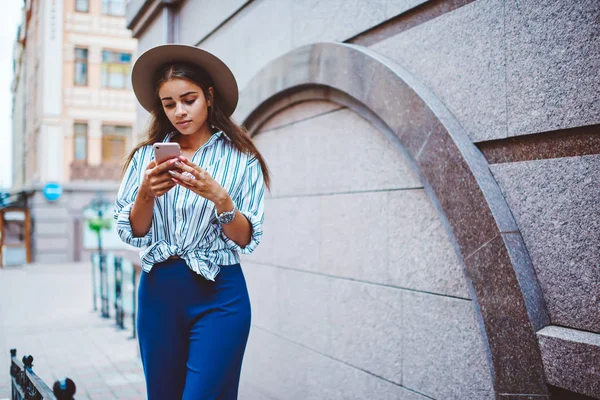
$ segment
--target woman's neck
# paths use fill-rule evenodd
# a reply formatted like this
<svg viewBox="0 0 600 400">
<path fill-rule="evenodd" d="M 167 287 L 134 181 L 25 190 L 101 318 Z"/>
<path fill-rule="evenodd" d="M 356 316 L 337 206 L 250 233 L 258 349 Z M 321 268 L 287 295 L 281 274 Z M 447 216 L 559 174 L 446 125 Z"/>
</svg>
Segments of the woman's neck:
<svg viewBox="0 0 600 400">
<path fill-rule="evenodd" d="M 190 135 L 186 135 L 178 134 L 175 139 L 179 143 L 182 150 L 185 151 L 195 151 L 207 142 L 213 134 L 211 130 L 207 125 L 200 130 Z"/>
</svg>

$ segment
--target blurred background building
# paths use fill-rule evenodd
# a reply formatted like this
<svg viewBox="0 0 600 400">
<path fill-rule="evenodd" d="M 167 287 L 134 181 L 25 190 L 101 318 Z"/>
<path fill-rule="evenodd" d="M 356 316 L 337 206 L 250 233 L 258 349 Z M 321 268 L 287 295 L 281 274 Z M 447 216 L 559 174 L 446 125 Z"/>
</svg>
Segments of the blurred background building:
<svg viewBox="0 0 600 400">
<path fill-rule="evenodd" d="M 130 69 L 137 45 L 125 23 L 125 0 L 26 0 L 14 52 L 13 115 L 13 186 L 11 191 L 16 202 L 26 206 L 32 215 L 32 257 L 37 262 L 55 262 L 85 259 L 89 250 L 96 247 L 95 235 L 88 230 L 84 218 L 84 211 L 90 200 L 102 194 L 106 200 L 105 211 L 110 212 L 109 204 L 114 197 L 120 176 L 122 159 L 132 143 L 135 126 L 135 100 L 130 87 Z M 105 233 L 105 245 L 109 248 L 124 248 L 113 230 Z M 47 183 L 57 183 L 52 189 L 60 197 L 50 202 L 43 192 Z M 19 254 L 8 254 L 5 250 L 6 262 L 19 262 Z"/>
<path fill-rule="evenodd" d="M 235 118 L 246 125 L 271 168 L 274 185 L 267 200 L 264 243 L 243 263 L 253 304 L 253 325 L 243 373 L 241 399 L 489 399 L 600 398 L 600 303 L 599 206 L 600 140 L 600 5 L 597 0 L 457 0 L 344 1 L 340 0 L 186 0 L 133 0 L 127 3 L 127 21 L 142 51 L 158 43 L 177 42 L 196 45 L 219 55 L 233 70 L 242 92 Z M 147 117 L 139 108 L 138 125 Z"/>
</svg>

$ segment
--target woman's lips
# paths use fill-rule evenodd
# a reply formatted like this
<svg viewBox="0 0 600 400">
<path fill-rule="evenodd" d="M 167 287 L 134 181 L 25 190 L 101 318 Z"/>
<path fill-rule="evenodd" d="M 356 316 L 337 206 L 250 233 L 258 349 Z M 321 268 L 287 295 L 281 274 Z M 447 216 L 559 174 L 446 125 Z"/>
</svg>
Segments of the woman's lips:
<svg viewBox="0 0 600 400">
<path fill-rule="evenodd" d="M 185 128 L 192 122 L 188 120 L 186 121 L 178 122 L 177 125 L 182 128 Z"/>
</svg>

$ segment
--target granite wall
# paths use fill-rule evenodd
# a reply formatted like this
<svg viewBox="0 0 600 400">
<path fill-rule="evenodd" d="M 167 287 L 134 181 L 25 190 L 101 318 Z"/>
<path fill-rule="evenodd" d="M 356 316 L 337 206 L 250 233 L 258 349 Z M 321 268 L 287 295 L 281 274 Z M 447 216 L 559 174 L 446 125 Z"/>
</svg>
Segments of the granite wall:
<svg viewBox="0 0 600 400">
<path fill-rule="evenodd" d="M 131 2 L 128 9 L 129 20 L 145 47 L 161 43 L 159 31 L 167 29 L 159 13 L 141 28 L 135 16 L 152 8 L 168 7 L 175 15 L 176 40 L 212 51 L 232 67 L 243 96 L 236 118 L 248 123 L 273 172 L 273 187 L 268 199 L 264 243 L 244 262 L 254 307 L 254 321 L 243 376 L 242 394 L 247 398 L 375 398 L 502 399 L 600 397 L 600 374 L 595 366 L 600 356 L 598 216 L 600 133 L 600 6 L 597 1 L 436 0 L 370 1 L 308 0 L 230 0 L 218 3 L 200 0 Z M 398 66 L 411 87 L 423 87 L 428 96 L 424 103 L 399 101 L 393 94 L 403 90 L 385 74 L 335 50 L 329 53 L 327 69 L 347 72 L 327 82 L 313 72 L 323 66 L 280 61 L 294 58 L 302 46 L 326 41 L 354 43 L 385 66 Z M 352 105 L 342 100 L 355 94 L 309 96 L 288 92 L 289 107 L 270 113 L 268 96 L 256 95 L 264 86 L 289 79 L 339 89 L 338 81 L 349 81 L 366 100 Z M 402 134 L 408 129 L 416 135 L 438 129 L 421 111 L 430 105 L 450 136 L 434 136 L 427 144 L 449 154 L 456 163 L 435 165 L 418 162 L 421 155 Z M 486 200 L 477 204 L 483 214 L 491 211 L 499 231 L 480 247 L 462 246 L 463 238 L 476 239 L 480 218 L 449 205 L 444 199 L 468 197 L 480 190 Z M 514 348 L 503 334 L 518 331 L 535 340 L 512 341 L 531 350 L 528 363 L 546 382 L 540 387 L 533 375 L 518 382 Z M 465 160 L 476 181 L 460 176 L 460 160 Z M 377 125 L 383 113 L 398 123 Z M 496 288 L 514 288 L 515 301 Z M 364 104 L 379 95 L 383 98 L 374 108 Z M 455 185 L 443 185 L 446 178 L 458 178 Z"/>
<path fill-rule="evenodd" d="M 390 140 L 367 121 L 349 109 L 322 102 L 304 102 L 278 113 L 255 137 L 257 145 L 269 163 L 273 176 L 273 188 L 265 204 L 270 213 L 266 219 L 264 241 L 254 254 L 244 259 L 245 271 L 254 308 L 252 333 L 243 372 L 243 398 L 253 399 L 256 391 L 269 398 L 428 398 L 461 398 L 484 399 L 493 398 L 490 373 L 475 313 L 458 258 L 436 209 L 430 200 L 407 158 L 390 145 Z"/>
</svg>

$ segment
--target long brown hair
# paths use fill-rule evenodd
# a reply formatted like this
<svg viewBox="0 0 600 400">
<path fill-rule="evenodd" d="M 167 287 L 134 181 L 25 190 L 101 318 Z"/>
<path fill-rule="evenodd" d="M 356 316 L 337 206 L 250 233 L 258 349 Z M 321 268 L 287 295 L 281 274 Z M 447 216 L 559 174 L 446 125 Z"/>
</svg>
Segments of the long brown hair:
<svg viewBox="0 0 600 400">
<path fill-rule="evenodd" d="M 159 97 L 158 92 L 162 84 L 172 79 L 184 79 L 200 86 L 207 102 L 211 104 L 208 108 L 208 122 L 213 132 L 223 131 L 231 141 L 234 147 L 241 152 L 254 155 L 260 163 L 266 186 L 270 188 L 270 177 L 267 165 L 262 156 L 244 129 L 223 112 L 222 101 L 217 91 L 212 98 L 209 89 L 214 86 L 211 78 L 203 69 L 189 63 L 170 63 L 159 69 L 154 79 L 155 84 L 156 100 L 151 113 L 146 139 L 139 143 L 129 154 L 124 165 L 123 172 L 127 167 L 132 159 L 135 152 L 142 147 L 158 142 L 162 142 L 170 132 L 178 132 L 166 115 Z"/>
</svg>

